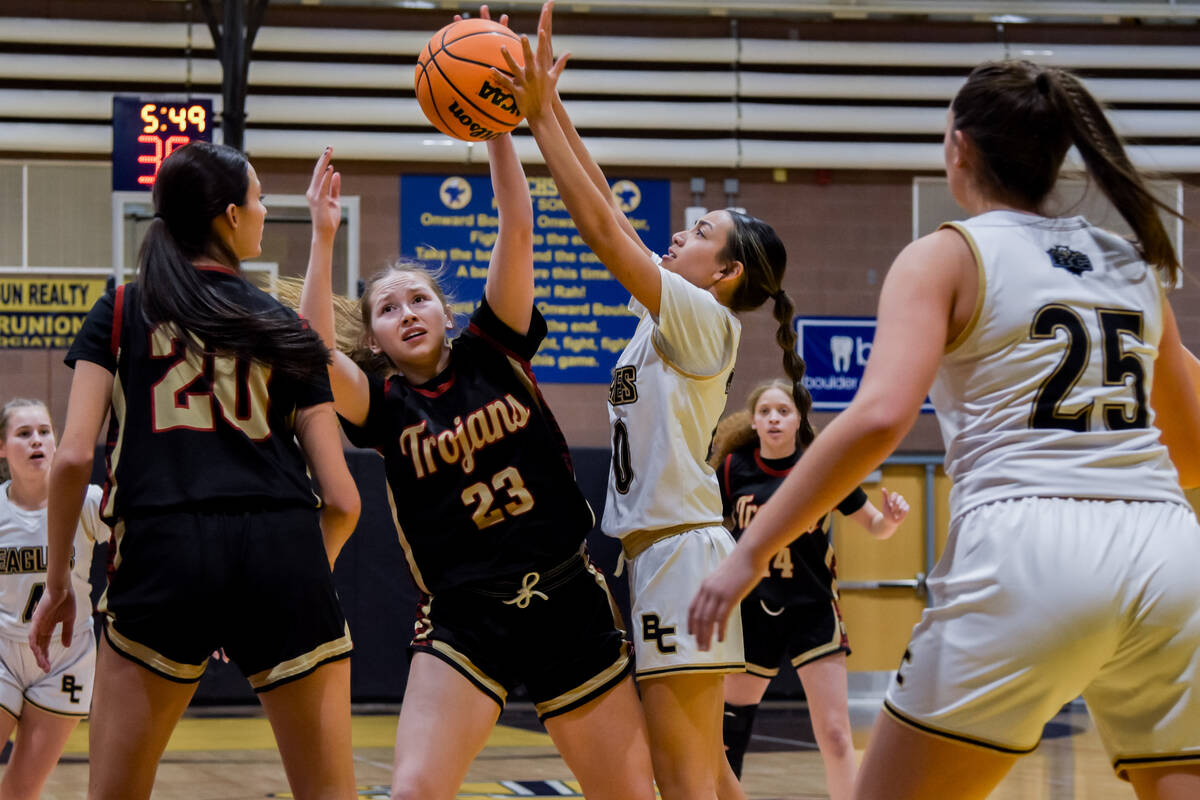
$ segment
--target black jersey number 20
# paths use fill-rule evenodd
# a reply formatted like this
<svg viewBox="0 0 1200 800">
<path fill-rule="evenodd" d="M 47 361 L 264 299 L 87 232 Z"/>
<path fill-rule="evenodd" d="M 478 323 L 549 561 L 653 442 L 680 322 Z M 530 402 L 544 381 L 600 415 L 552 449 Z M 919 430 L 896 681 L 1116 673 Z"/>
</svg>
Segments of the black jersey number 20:
<svg viewBox="0 0 1200 800">
<path fill-rule="evenodd" d="M 264 366 L 230 356 L 199 356 L 185 349 L 179 340 L 171 337 L 159 326 L 152 334 L 152 357 L 175 359 L 166 373 L 152 388 L 155 432 L 182 429 L 205 431 L 215 430 L 214 404 L 227 423 L 255 441 L 267 438 L 271 433 L 267 412 L 267 390 L 268 372 Z M 206 388 L 200 379 L 207 374 L 212 380 Z"/>
<path fill-rule="evenodd" d="M 1067 395 L 1078 382 L 1087 366 L 1091 346 L 1085 322 L 1076 311 L 1062 304 L 1047 304 L 1035 313 L 1030 331 L 1032 339 L 1053 339 L 1059 330 L 1066 332 L 1067 348 L 1058 365 L 1042 383 L 1035 398 L 1030 419 L 1030 427 L 1040 429 L 1063 429 L 1080 432 L 1088 431 L 1093 402 L 1070 413 L 1061 409 Z M 1148 424 L 1145 390 L 1145 372 L 1141 361 L 1136 354 L 1125 352 L 1121 337 L 1126 334 L 1141 343 L 1143 318 L 1139 311 L 1115 309 L 1096 309 L 1102 337 L 1103 365 L 1103 380 L 1105 386 L 1123 386 L 1130 377 L 1135 402 L 1131 416 L 1126 404 L 1105 404 L 1102 409 L 1105 426 L 1110 430 L 1145 428 Z"/>
</svg>

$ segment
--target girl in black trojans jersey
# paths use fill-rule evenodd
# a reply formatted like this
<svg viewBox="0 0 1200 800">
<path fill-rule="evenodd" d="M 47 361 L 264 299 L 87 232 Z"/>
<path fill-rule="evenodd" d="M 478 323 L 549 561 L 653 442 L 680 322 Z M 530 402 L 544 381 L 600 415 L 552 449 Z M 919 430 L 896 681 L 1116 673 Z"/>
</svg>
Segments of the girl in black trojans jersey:
<svg viewBox="0 0 1200 800">
<path fill-rule="evenodd" d="M 75 608 L 68 568 L 71 544 L 104 415 L 109 412 L 106 483 L 101 514 L 113 527 L 117 553 L 101 608 L 107 618 L 97 666 L 91 722 L 89 798 L 149 798 L 159 758 L 213 651 L 221 647 L 250 680 L 270 720 L 291 787 L 297 798 L 352 798 L 354 791 L 349 709 L 350 641 L 329 567 L 357 521 L 359 497 L 343 458 L 326 370 L 328 350 L 297 316 L 248 282 L 237 269 L 241 259 L 259 255 L 266 211 L 258 178 L 243 154 L 232 148 L 199 142 L 184 146 L 165 159 L 153 188 L 154 215 L 139 255 L 139 281 L 113 289 L 94 305 L 65 360 L 75 368 L 64 433 L 50 476 L 47 585 L 29 636 L 43 670 L 54 626 L 61 622 L 64 645 L 72 639 Z M 308 465 L 320 482 L 324 503 L 313 492 Z M 315 238 L 333 233 L 322 228 L 314 215 Z"/>
<path fill-rule="evenodd" d="M 381 451 L 400 539 L 421 598 L 410 654 L 410 670 L 398 726 L 392 798 L 452 799 L 494 725 L 510 690 L 523 683 L 553 740 L 589 798 L 650 800 L 654 795 L 646 733 L 631 676 L 628 647 L 616 625 L 607 588 L 581 549 L 594 517 L 575 482 L 565 442 L 534 381 L 529 362 L 546 333 L 546 323 L 533 306 L 532 206 L 527 183 L 509 135 L 488 141 L 491 176 L 500 220 L 483 297 L 466 330 L 451 342 L 453 315 L 434 277 L 416 264 L 396 265 L 371 279 L 361 300 L 362 365 L 337 352 L 330 373 L 337 407 L 351 441 Z M 332 346 L 335 336 L 329 251 L 310 264 L 300 310 Z"/>
<path fill-rule="evenodd" d="M 747 671 L 725 676 L 724 740 L 730 765 L 739 778 L 757 707 L 784 657 L 795 669 L 803 685 L 814 732 L 825 766 L 826 784 L 831 800 L 850 800 L 856 767 L 848 710 L 846 662 L 849 646 L 838 604 L 836 565 L 824 518 L 813 530 L 796 538 L 772 558 L 768 574 L 741 604 Z M 713 464 L 720 484 L 724 513 L 735 538 L 739 538 L 756 512 L 778 488 L 801 453 L 800 420 L 787 381 L 775 380 L 758 385 L 749 395 L 745 410 L 723 419 L 714 442 Z M 889 538 L 906 516 L 909 507 L 901 495 L 882 489 L 883 508 L 878 510 L 858 487 L 836 507 L 877 539 Z"/>
</svg>

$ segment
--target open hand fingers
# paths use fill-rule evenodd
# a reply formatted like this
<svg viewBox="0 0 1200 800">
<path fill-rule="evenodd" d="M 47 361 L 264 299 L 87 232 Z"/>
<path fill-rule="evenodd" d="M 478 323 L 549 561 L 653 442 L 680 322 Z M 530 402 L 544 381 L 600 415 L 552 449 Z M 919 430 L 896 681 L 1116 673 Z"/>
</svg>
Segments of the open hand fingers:
<svg viewBox="0 0 1200 800">
<path fill-rule="evenodd" d="M 323 174 L 325 169 L 330 163 L 332 156 L 332 146 L 327 146 L 319 157 L 314 167 L 312 179 L 310 183 L 315 185 L 318 181 L 318 178 Z"/>
</svg>

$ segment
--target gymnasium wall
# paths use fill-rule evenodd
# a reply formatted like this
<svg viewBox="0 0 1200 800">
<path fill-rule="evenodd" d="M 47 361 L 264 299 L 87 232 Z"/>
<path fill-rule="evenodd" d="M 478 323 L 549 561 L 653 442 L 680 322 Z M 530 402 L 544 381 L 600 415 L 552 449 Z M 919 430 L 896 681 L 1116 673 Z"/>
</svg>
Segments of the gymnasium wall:
<svg viewBox="0 0 1200 800">
<path fill-rule="evenodd" d="M 564 95 L 611 177 L 670 179 L 672 227 L 682 228 L 685 206 L 724 207 L 724 179 L 738 179 L 734 203 L 774 224 L 791 255 L 786 287 L 803 315 L 872 316 L 890 260 L 913 238 L 913 178 L 937 174 L 941 116 L 955 84 L 975 61 L 1008 53 L 1010 40 L 1057 47 L 1118 105 L 1129 131 L 1169 166 L 1178 162 L 1171 151 L 1194 150 L 1200 65 L 1175 51 L 1197 52 L 1195 26 L 1125 24 L 1009 26 L 1007 34 L 980 20 L 822 20 L 671 16 L 566 14 L 556 20 L 556 35 L 575 36 L 582 53 L 564 78 Z M 446 13 L 272 4 L 251 75 L 249 149 L 268 196 L 303 193 L 319 146 L 338 141 L 345 193 L 361 199 L 361 269 L 365 275 L 399 253 L 399 176 L 417 173 L 487 174 L 479 158 L 450 147 L 458 160 L 414 155 L 429 126 L 392 100 L 412 100 L 411 88 L 373 88 L 368 77 L 387 67 L 397 76 L 411 75 L 413 31 L 432 31 L 449 19 Z M 75 195 L 99 184 L 101 211 L 106 200 L 106 104 L 111 93 L 179 92 L 186 67 L 196 93 L 219 96 L 219 78 L 202 21 L 183 40 L 183 4 L 147 0 L 5 0 L 0 9 L 0 94 L 0 123 L 0 164 L 75 164 Z M 382 471 L 374 453 L 353 450 L 347 454 L 364 496 L 364 517 L 337 567 L 336 577 L 357 645 L 353 688 L 356 701 L 394 701 L 401 695 L 414 598 L 382 493 Z M 937 472 L 933 506 L 924 504 L 924 468 L 897 464 L 882 471 L 882 484 L 908 496 L 914 511 L 893 539 L 878 543 L 834 519 L 841 579 L 845 582 L 910 579 L 925 569 L 923 530 L 931 516 L 939 551 L 946 530 L 946 479 Z M 842 603 L 855 652 L 849 663 L 854 672 L 892 669 L 924 601 L 910 589 L 845 590 Z M 575 453 L 580 482 L 599 513 L 607 469 L 606 386 L 545 383 L 542 387 Z M 0 396 L 44 397 L 61 428 L 71 379 L 60 350 L 0 350 Z M 766 308 L 743 317 L 744 335 L 728 407 L 739 408 L 752 385 L 782 373 L 774 322 Z M 1188 278 L 1172 299 L 1185 344 L 1200 352 L 1200 244 L 1194 228 L 1186 228 L 1181 251 Z M 69 38 L 70 21 L 151 23 L 174 26 L 166 43 L 143 31 L 138 43 Z M 337 52 L 333 39 L 296 42 L 300 30 L 392 33 L 406 42 L 398 51 Z M 307 256 L 307 229 L 294 225 L 271 229 L 267 248 L 285 276 L 302 274 Z M 213 663 L 197 697 L 204 702 L 248 701 L 250 694 L 232 666 Z M 63 203 L 38 206 L 33 221 L 67 242 L 81 234 L 67 191 Z M 904 454 L 940 453 L 942 446 L 933 415 L 923 415 L 898 449 Z M 325 101 L 352 100 L 358 109 L 374 98 L 380 113 L 336 125 L 320 115 Z M 1183 211 L 1200 219 L 1200 182 L 1195 165 L 1183 173 Z M 58 57 L 104 59 L 102 75 L 58 74 Z M 44 41 L 13 36 L 5 17 L 50 21 Z M 591 546 L 599 565 L 611 572 L 616 556 L 613 543 L 592 533 Z M 20 140 L 19 130 L 35 123 L 62 136 L 43 145 Z M 518 132 L 529 176 L 546 175 L 526 133 Z M 0 175 L 0 224 L 14 215 L 13 185 Z M 605 38 L 656 37 L 656 47 L 617 49 Z M 288 75 L 288 65 L 300 62 L 348 77 L 335 80 L 311 71 Z M 532 31 L 534 13 L 515 13 L 513 26 Z M 760 96 L 729 98 L 722 87 L 736 84 Z M 725 63 L 707 50 L 735 52 L 745 64 Z M 11 239 L 0 242 L 1 261 L 15 258 Z M 706 192 L 693 198 L 689 181 L 705 177 Z M 681 55 L 665 52 L 691 40 L 702 43 Z M 616 598 L 627 604 L 623 582 L 614 581 Z M 107 266 L 107 252 L 100 246 L 95 265 Z M 1160 59 L 1139 65 L 1133 51 Z M 1110 45 L 1118 57 L 1088 53 Z M 295 118 L 270 116 L 291 105 Z M 706 146 L 720 155 L 695 157 Z M 878 503 L 879 483 L 867 490 Z"/>
</svg>

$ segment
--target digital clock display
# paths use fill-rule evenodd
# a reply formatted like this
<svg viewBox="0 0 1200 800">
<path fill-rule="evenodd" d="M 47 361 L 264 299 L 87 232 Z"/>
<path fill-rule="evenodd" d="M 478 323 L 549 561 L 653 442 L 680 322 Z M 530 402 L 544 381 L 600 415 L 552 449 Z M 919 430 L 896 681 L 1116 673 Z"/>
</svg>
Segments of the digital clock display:
<svg viewBox="0 0 1200 800">
<path fill-rule="evenodd" d="M 114 191 L 148 191 L 152 186 L 163 160 L 179 147 L 196 140 L 212 141 L 212 101 L 207 99 L 183 101 L 152 97 L 114 96 L 112 135 L 112 171 Z"/>
</svg>

